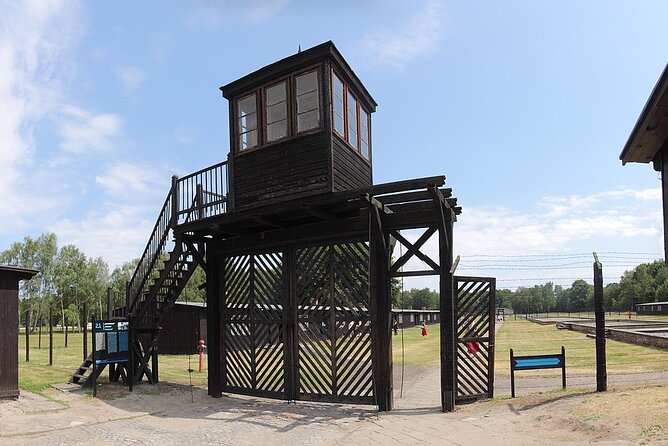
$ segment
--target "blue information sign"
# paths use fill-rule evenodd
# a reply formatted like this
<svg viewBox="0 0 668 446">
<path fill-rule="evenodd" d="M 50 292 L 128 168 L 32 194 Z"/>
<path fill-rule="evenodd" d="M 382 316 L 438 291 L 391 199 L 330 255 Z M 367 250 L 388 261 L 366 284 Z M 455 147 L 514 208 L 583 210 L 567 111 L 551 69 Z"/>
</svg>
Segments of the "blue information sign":
<svg viewBox="0 0 668 446">
<path fill-rule="evenodd" d="M 562 369 L 562 387 L 566 389 L 565 356 L 565 350 L 562 345 L 561 354 L 524 356 L 514 356 L 513 349 L 510 349 L 511 386 L 511 393 L 512 397 L 515 397 L 515 378 L 514 374 L 516 370 L 530 370 L 537 369 L 560 368 Z"/>
<path fill-rule="evenodd" d="M 94 346 L 93 352 L 96 365 L 129 362 L 128 336 L 129 322 L 126 320 L 115 320 L 111 321 L 99 320 L 94 322 L 93 326 Z"/>
</svg>

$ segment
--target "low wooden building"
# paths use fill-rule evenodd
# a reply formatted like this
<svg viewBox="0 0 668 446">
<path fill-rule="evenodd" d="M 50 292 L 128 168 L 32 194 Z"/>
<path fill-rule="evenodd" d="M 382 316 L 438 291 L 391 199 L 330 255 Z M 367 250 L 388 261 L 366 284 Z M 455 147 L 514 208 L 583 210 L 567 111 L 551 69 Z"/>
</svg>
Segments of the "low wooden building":
<svg viewBox="0 0 668 446">
<path fill-rule="evenodd" d="M 638 315 L 668 315 L 668 302 L 653 302 L 649 303 L 637 304 L 636 311 Z"/>
<path fill-rule="evenodd" d="M 398 328 L 411 328 L 415 326 L 420 325 L 423 321 L 428 324 L 433 324 L 440 323 L 440 310 L 412 309 L 392 309 L 392 317 L 398 321 Z"/>
<path fill-rule="evenodd" d="M 31 279 L 38 271 L 29 269 L 6 266 L 0 266 L 0 359 L 0 398 L 15 398 L 19 397 L 18 376 L 18 345 L 19 323 L 19 281 Z"/>
</svg>

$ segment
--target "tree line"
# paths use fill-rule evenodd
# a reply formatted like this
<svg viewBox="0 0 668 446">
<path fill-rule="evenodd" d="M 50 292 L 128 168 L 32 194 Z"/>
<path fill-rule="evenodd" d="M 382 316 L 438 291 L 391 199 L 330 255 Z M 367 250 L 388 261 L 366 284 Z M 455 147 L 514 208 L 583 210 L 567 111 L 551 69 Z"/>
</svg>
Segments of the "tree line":
<svg viewBox="0 0 668 446">
<path fill-rule="evenodd" d="M 23 283 L 20 290 L 20 303 L 19 310 L 22 323 L 25 324 L 25 313 L 29 312 L 32 329 L 48 320 L 49 310 L 54 316 L 53 324 L 82 326 L 83 308 L 87 303 L 91 312 L 103 317 L 107 315 L 107 289 L 111 288 L 115 293 L 114 308 L 125 307 L 125 297 L 126 283 L 130 281 L 139 259 L 128 261 L 110 271 L 107 262 L 101 257 L 93 258 L 88 256 L 72 243 L 59 247 L 57 237 L 54 233 L 45 233 L 36 238 L 26 237 L 21 241 L 13 243 L 10 247 L 0 253 L 0 264 L 34 269 L 40 271 L 34 278 Z M 182 294 L 179 300 L 200 301 L 204 300 L 205 292 L 197 287 L 204 282 L 204 272 L 200 269 L 195 272 Z"/>
<path fill-rule="evenodd" d="M 568 288 L 549 282 L 529 287 L 519 287 L 514 291 L 507 289 L 497 289 L 497 307 L 510 308 L 519 313 L 594 311 L 594 295 L 593 286 L 583 279 L 577 279 Z M 636 304 L 668 301 L 668 267 L 664 261 L 656 261 L 651 263 L 643 263 L 623 274 L 618 282 L 607 284 L 604 288 L 604 306 L 609 311 L 634 311 Z M 428 288 L 412 289 L 403 292 L 397 282 L 393 280 L 392 287 L 393 308 L 414 309 L 439 309 L 439 293 Z"/>
<path fill-rule="evenodd" d="M 135 270 L 138 259 L 126 262 L 109 272 L 109 266 L 101 257 L 93 258 L 87 256 L 72 243 L 59 248 L 56 234 L 45 233 L 36 238 L 26 237 L 20 242 L 13 243 L 7 250 L 0 252 L 0 264 L 20 266 L 38 270 L 39 274 L 22 285 L 20 306 L 21 318 L 28 310 L 32 326 L 45 321 L 50 309 L 54 315 L 53 323 L 82 325 L 82 310 L 85 302 L 97 315 L 106 315 L 107 297 L 107 287 L 115 291 L 114 309 L 125 306 L 125 288 Z M 550 282 L 529 287 L 520 287 L 515 290 L 497 289 L 497 307 L 512 308 L 515 312 L 529 313 L 555 311 L 572 312 L 593 310 L 593 286 L 582 279 L 577 279 L 567 288 Z M 641 264 L 624 273 L 618 283 L 610 283 L 604 287 L 604 300 L 606 309 L 624 311 L 632 310 L 636 304 L 642 303 L 668 301 L 668 266 L 662 261 Z M 397 278 L 392 280 L 392 302 L 394 308 L 413 309 L 439 309 L 439 293 L 428 288 L 402 290 Z M 205 282 L 205 273 L 199 266 L 179 297 L 179 301 L 205 301 L 205 291 L 198 288 Z"/>
</svg>

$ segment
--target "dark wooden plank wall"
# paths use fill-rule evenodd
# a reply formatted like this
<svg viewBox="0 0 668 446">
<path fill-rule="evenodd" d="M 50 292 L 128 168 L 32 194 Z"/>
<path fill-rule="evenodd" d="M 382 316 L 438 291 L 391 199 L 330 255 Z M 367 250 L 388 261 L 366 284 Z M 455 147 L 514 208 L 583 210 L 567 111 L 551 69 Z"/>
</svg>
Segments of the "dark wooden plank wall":
<svg viewBox="0 0 668 446">
<path fill-rule="evenodd" d="M 0 398 L 9 397 L 15 397 L 19 395 L 18 382 L 18 280 L 14 277 L 0 277 L 0 358 L 3 358 L 0 362 Z"/>
<path fill-rule="evenodd" d="M 372 176 L 370 164 L 366 162 L 341 140 L 337 136 L 332 136 L 332 152 L 333 156 L 332 169 L 332 190 L 335 192 L 368 187 L 372 185 Z"/>
<path fill-rule="evenodd" d="M 328 192 L 329 160 L 328 138 L 324 131 L 258 149 L 252 152 L 236 156 L 233 169 L 235 201 L 235 210 L 240 210 L 321 193 Z"/>
<path fill-rule="evenodd" d="M 192 354 L 196 353 L 197 344 L 199 339 L 206 339 L 206 307 L 182 305 L 175 304 L 161 322 L 162 328 L 158 340 L 158 348 L 160 353 L 171 354 Z M 204 320 L 204 333 L 202 333 L 201 321 Z"/>
</svg>

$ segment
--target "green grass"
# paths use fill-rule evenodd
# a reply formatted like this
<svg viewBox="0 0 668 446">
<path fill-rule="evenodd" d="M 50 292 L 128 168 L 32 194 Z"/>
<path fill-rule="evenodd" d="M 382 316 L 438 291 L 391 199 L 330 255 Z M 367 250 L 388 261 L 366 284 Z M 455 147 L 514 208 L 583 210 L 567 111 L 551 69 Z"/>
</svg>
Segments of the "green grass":
<svg viewBox="0 0 668 446">
<path fill-rule="evenodd" d="M 509 375 L 509 349 L 513 348 L 515 356 L 528 355 L 551 354 L 560 353 L 561 346 L 565 346 L 567 371 L 568 375 L 590 375 L 595 373 L 596 366 L 595 349 L 595 340 L 587 337 L 582 333 L 568 330 L 559 330 L 553 325 L 541 325 L 520 319 L 516 320 L 506 320 L 497 332 L 495 358 L 496 356 L 495 369 L 497 374 Z M 664 371 L 668 370 L 668 352 L 658 349 L 619 342 L 607 338 L 606 343 L 606 360 L 608 373 L 636 373 Z M 560 369 L 528 371 L 522 373 L 543 375 L 560 374 Z"/>
<path fill-rule="evenodd" d="M 19 339 L 19 388 L 31 392 L 41 394 L 55 383 L 66 383 L 76 369 L 83 361 L 83 333 L 68 333 L 68 348 L 64 347 L 64 333 L 54 333 L 53 365 L 49 366 L 49 339 L 48 331 L 42 333 L 41 349 L 38 348 L 38 334 L 30 334 L 30 362 L 25 362 L 25 334 L 20 334 Z M 159 374 L 160 380 L 180 384 L 189 384 L 190 380 L 188 371 L 189 365 L 188 355 L 159 355 Z M 206 386 L 207 380 L 207 362 L 205 356 L 203 366 L 203 373 L 198 373 L 198 356 L 194 354 L 190 357 L 190 366 L 193 370 L 192 377 L 193 384 L 197 386 Z M 104 382 L 108 375 L 106 369 L 97 382 Z M 89 337 L 88 347 L 90 352 L 92 347 Z"/>
<path fill-rule="evenodd" d="M 440 324 L 427 325 L 428 335 L 425 337 L 421 336 L 421 330 L 419 326 L 406 328 L 403 331 L 403 344 L 405 364 L 412 365 L 422 365 L 430 367 L 435 367 L 439 365 L 440 357 Z M 393 360 L 394 364 L 400 364 L 402 356 L 402 331 L 399 329 L 399 335 L 392 335 Z"/>
<path fill-rule="evenodd" d="M 516 356 L 559 353 L 562 345 L 566 348 L 567 375 L 591 375 L 595 373 L 595 341 L 580 333 L 567 330 L 557 330 L 554 325 L 541 325 L 519 319 L 507 318 L 497 332 L 495 355 L 495 368 L 497 375 L 509 376 L 509 349 L 513 348 Z M 42 332 L 42 348 L 38 349 L 38 334 L 32 334 L 30 340 L 30 363 L 25 363 L 25 335 L 19 335 L 19 385 L 21 389 L 41 394 L 53 384 L 66 382 L 83 360 L 82 349 L 82 333 L 70 333 L 68 347 L 64 348 L 64 333 L 54 333 L 54 364 L 49 367 L 48 332 Z M 668 351 L 618 342 L 608 339 L 606 343 L 608 373 L 628 373 L 668 371 Z M 406 328 L 403 332 L 405 364 L 438 367 L 440 354 L 439 324 L 428 325 L 428 336 L 422 338 L 419 327 Z M 160 381 L 182 384 L 190 384 L 188 368 L 193 368 L 192 379 L 194 386 L 207 386 L 206 357 L 203 374 L 198 372 L 198 355 L 161 355 L 159 361 Z M 402 336 L 400 331 L 399 335 L 392 335 L 393 359 L 395 364 L 400 364 L 402 352 Z M 552 369 L 522 372 L 526 375 L 558 375 L 561 370 Z M 105 382 L 107 374 L 105 370 L 99 382 Z"/>
</svg>

